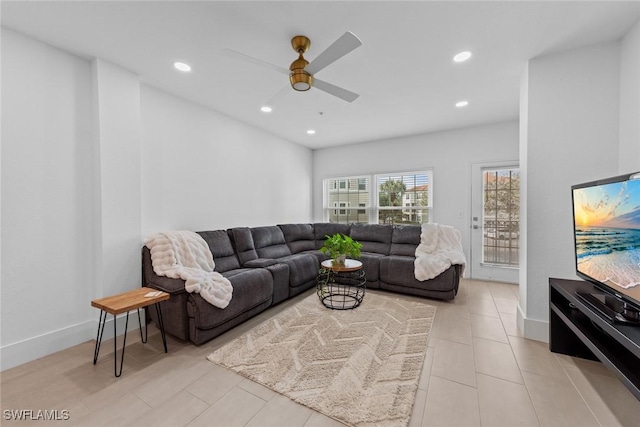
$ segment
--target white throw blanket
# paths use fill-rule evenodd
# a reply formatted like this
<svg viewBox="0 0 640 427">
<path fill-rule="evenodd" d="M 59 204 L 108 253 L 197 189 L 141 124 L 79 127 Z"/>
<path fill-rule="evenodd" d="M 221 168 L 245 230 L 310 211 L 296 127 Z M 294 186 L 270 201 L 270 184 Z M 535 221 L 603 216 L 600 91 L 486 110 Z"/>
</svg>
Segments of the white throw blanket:
<svg viewBox="0 0 640 427">
<path fill-rule="evenodd" d="M 153 268 L 155 273 L 160 276 L 182 279 L 186 281 L 185 286 L 186 291 L 190 293 L 197 292 L 208 302 L 221 309 L 227 307 L 232 297 L 233 288 L 229 280 L 219 273 L 214 271 L 215 265 L 212 254 L 207 244 L 201 236 L 194 232 L 188 231 L 169 231 L 153 234 L 145 241 L 145 245 L 150 249 Z"/>
<path fill-rule="evenodd" d="M 458 264 L 462 265 L 462 270 L 461 275 L 463 275 L 466 264 L 466 260 L 461 243 L 461 236 L 458 230 L 450 226 L 431 223 L 422 224 L 421 237 L 421 242 L 416 249 L 415 255 L 414 268 L 415 276 L 417 280 L 422 281 L 431 279 L 437 276 L 449 268 L 452 264 Z"/>
</svg>

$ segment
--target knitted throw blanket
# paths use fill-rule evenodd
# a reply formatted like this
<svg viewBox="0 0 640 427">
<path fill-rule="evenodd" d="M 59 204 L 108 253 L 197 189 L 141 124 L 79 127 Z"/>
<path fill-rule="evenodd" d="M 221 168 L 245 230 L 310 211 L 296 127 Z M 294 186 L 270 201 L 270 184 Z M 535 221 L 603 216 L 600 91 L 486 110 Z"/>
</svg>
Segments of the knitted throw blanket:
<svg viewBox="0 0 640 427">
<path fill-rule="evenodd" d="M 461 243 L 461 236 L 458 230 L 450 226 L 442 225 L 431 223 L 422 224 L 421 237 L 421 242 L 416 249 L 414 265 L 414 273 L 417 280 L 422 281 L 431 279 L 437 276 L 449 268 L 452 264 L 458 264 L 462 265 L 462 270 L 461 275 L 463 275 L 466 264 L 466 260 Z"/>
<path fill-rule="evenodd" d="M 221 309 L 227 307 L 232 297 L 233 288 L 229 280 L 219 273 L 214 271 L 215 265 L 212 254 L 207 244 L 201 236 L 194 232 L 188 231 L 168 231 L 154 234 L 145 240 L 145 245 L 150 249 L 153 268 L 157 275 L 172 278 L 179 278 L 185 280 L 185 290 L 190 293 L 197 292 L 208 302 Z"/>
</svg>

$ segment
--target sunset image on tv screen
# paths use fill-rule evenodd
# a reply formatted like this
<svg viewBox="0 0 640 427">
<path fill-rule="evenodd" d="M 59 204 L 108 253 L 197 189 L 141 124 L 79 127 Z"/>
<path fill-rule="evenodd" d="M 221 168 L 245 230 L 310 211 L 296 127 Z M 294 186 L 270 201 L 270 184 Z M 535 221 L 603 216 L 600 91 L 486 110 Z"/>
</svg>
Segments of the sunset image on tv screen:
<svg viewBox="0 0 640 427">
<path fill-rule="evenodd" d="M 573 193 L 577 266 L 578 271 L 611 287 L 616 288 L 640 301 L 640 179 L 582 188 L 574 188 Z"/>
</svg>

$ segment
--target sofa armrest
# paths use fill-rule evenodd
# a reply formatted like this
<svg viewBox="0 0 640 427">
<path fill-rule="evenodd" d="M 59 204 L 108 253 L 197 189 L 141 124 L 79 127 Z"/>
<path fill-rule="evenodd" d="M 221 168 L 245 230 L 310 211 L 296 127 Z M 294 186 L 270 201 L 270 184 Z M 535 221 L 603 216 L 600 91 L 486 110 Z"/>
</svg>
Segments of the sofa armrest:
<svg viewBox="0 0 640 427">
<path fill-rule="evenodd" d="M 250 260 L 243 264 L 243 267 L 248 268 L 262 268 L 277 264 L 278 264 L 278 261 L 274 259 L 262 258 L 258 258 L 256 259 Z"/>
</svg>

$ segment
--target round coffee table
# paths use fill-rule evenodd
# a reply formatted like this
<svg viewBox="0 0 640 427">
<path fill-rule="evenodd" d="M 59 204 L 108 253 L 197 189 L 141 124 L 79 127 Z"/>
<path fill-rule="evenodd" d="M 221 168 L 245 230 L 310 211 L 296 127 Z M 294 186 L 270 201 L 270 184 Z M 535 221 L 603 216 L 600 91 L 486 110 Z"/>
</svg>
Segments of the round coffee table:
<svg viewBox="0 0 640 427">
<path fill-rule="evenodd" d="M 362 301 L 364 297 L 366 289 L 366 281 L 365 274 L 360 261 L 347 259 L 344 266 L 340 265 L 333 265 L 333 260 L 327 260 L 322 262 L 317 281 L 317 294 L 321 302 L 328 308 L 340 310 L 352 309 L 358 307 Z"/>
</svg>

